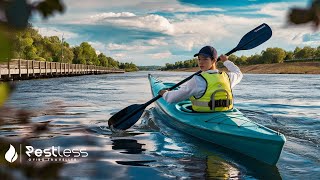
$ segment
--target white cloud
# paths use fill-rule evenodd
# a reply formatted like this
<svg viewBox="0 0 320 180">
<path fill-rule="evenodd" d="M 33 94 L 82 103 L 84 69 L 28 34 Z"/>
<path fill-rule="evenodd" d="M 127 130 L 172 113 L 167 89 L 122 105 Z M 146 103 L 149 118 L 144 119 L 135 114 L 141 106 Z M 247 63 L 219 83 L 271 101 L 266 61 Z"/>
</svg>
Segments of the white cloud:
<svg viewBox="0 0 320 180">
<path fill-rule="evenodd" d="M 238 7 L 233 10 L 252 10 L 252 12 L 246 12 L 244 13 L 249 14 L 256 15 L 254 14 L 264 15 L 268 15 L 277 18 L 285 18 L 289 9 L 290 8 L 296 6 L 304 7 L 305 6 L 305 2 L 301 1 L 301 2 L 294 1 L 296 2 L 280 2 L 268 3 L 256 5 L 252 5 L 244 7 Z"/>
<path fill-rule="evenodd" d="M 161 9 L 161 11 L 168 12 L 172 12 L 172 13 L 176 12 L 185 13 L 197 12 L 206 11 L 215 11 L 222 12 L 226 10 L 219 8 L 206 8 L 196 7 L 186 6 L 178 5 L 178 4 L 174 6 L 170 5 L 169 7 L 165 7 Z"/>
<path fill-rule="evenodd" d="M 107 45 L 107 49 L 111 51 L 132 51 L 139 52 L 152 49 L 155 47 L 142 45 L 136 44 L 122 44 L 110 43 Z"/>
<path fill-rule="evenodd" d="M 103 13 L 94 15 L 89 18 L 86 22 L 90 24 L 111 24 L 123 27 L 135 28 L 138 29 L 151 31 L 164 33 L 167 34 L 173 34 L 174 32 L 174 28 L 172 24 L 168 21 L 168 19 L 162 16 L 156 15 L 155 14 L 138 16 L 132 13 L 128 12 L 116 13 L 111 12 L 107 13 Z M 77 22 L 81 24 L 85 22 L 81 21 Z"/>
<path fill-rule="evenodd" d="M 175 12 L 184 13 L 192 13 L 204 11 L 216 11 L 220 12 L 225 11 L 224 9 L 220 8 L 205 8 L 196 6 L 189 4 L 184 4 L 176 0 L 164 0 L 160 1 L 149 1 L 147 2 L 143 1 L 136 4 L 136 9 L 137 7 L 140 11 L 143 10 L 147 11 L 149 13 L 158 12 L 162 12 L 177 13 Z M 139 1 L 134 1 L 137 2 Z"/>
<path fill-rule="evenodd" d="M 93 20 L 98 20 L 96 21 L 102 20 L 106 18 L 112 18 L 127 17 L 131 17 L 136 16 L 135 14 L 128 12 L 124 12 L 118 13 L 108 12 L 110 13 L 105 13 L 97 14 L 89 17 Z"/>
<path fill-rule="evenodd" d="M 202 16 L 195 18 L 192 15 L 182 21 L 177 22 L 173 24 L 176 30 L 174 41 L 177 46 L 186 50 L 190 51 L 195 48 L 200 48 L 205 45 L 209 45 L 220 46 L 225 44 L 229 42 L 234 43 L 233 41 L 237 41 L 237 35 L 244 33 L 250 28 L 258 25 L 262 22 L 257 19 L 251 19 L 242 17 L 230 16 L 219 14 L 221 15 L 212 15 Z"/>
<path fill-rule="evenodd" d="M 150 45 L 157 46 L 167 46 L 168 44 L 168 42 L 165 42 L 165 38 L 161 37 L 163 38 L 160 38 L 148 40 L 147 41 L 146 43 Z"/>
<path fill-rule="evenodd" d="M 104 43 L 96 41 L 94 42 L 89 42 L 91 41 L 87 42 L 95 49 L 100 52 L 104 52 L 106 49 L 106 45 Z"/>
<path fill-rule="evenodd" d="M 288 3 L 271 3 L 263 6 L 262 7 L 259 11 L 255 12 L 255 13 L 259 14 L 263 14 L 278 17 L 282 17 L 286 16 L 288 8 L 292 6 Z"/>
<path fill-rule="evenodd" d="M 126 54 L 120 53 L 116 53 L 118 54 L 114 54 L 112 55 L 116 58 L 125 58 L 126 56 Z"/>
<path fill-rule="evenodd" d="M 164 59 L 168 58 L 172 56 L 172 53 L 168 51 L 164 52 L 160 52 L 160 53 L 149 54 L 149 56 L 153 59 Z"/>
<path fill-rule="evenodd" d="M 130 29 L 163 33 L 162 35 L 149 40 L 142 40 L 128 39 L 129 43 L 114 43 L 112 39 L 104 44 L 100 42 L 89 42 L 93 47 L 104 54 L 107 50 L 111 56 L 118 60 L 128 62 L 132 61 L 140 65 L 163 64 L 167 62 L 171 63 L 175 61 L 188 59 L 204 45 L 211 45 L 217 48 L 219 54 L 224 53 L 236 46 L 242 36 L 250 30 L 264 22 L 270 25 L 273 31 L 273 37 L 268 41 L 262 45 L 249 51 L 240 51 L 236 55 L 249 55 L 260 52 L 267 47 L 280 47 L 289 50 L 297 46 L 311 45 L 317 47 L 320 43 L 319 36 L 315 35 L 311 27 L 302 26 L 300 27 L 285 27 L 288 8 L 294 6 L 295 4 L 305 6 L 304 2 L 272 3 L 241 7 L 234 7 L 233 12 L 242 8 L 238 15 L 231 15 L 223 9 L 195 7 L 187 4 L 183 5 L 174 0 L 152 1 L 145 2 L 140 0 L 134 1 L 128 0 L 107 2 L 94 0 L 92 2 L 76 3 L 75 4 L 85 10 L 87 6 L 91 8 L 90 11 L 84 11 L 79 17 L 73 19 L 81 19 L 77 24 L 105 24 Z M 149 14 L 153 12 L 171 12 L 173 16 L 166 17 L 155 14 Z M 106 6 L 105 13 L 96 14 L 93 8 Z M 209 14 L 193 13 L 189 14 L 186 12 L 200 12 L 202 11 L 216 11 L 219 13 Z M 60 35 L 56 32 L 51 32 L 61 38 L 61 30 Z M 271 15 L 266 17 L 261 18 L 261 15 Z M 306 37 L 310 37 L 310 41 L 306 41 Z M 162 61 L 155 61 L 158 59 L 166 59 Z M 146 62 L 146 57 L 151 60 Z M 71 4 L 70 8 L 75 8 Z M 241 14 L 246 14 L 246 16 L 241 16 Z M 177 14 L 174 12 L 183 12 Z"/>
<path fill-rule="evenodd" d="M 73 32 L 63 30 L 55 28 L 47 28 L 39 27 L 35 27 L 35 29 L 37 29 L 40 35 L 41 34 L 43 36 L 57 36 L 61 39 L 63 35 L 64 40 L 65 39 L 68 39 L 75 38 L 79 37 L 79 35 Z"/>
</svg>

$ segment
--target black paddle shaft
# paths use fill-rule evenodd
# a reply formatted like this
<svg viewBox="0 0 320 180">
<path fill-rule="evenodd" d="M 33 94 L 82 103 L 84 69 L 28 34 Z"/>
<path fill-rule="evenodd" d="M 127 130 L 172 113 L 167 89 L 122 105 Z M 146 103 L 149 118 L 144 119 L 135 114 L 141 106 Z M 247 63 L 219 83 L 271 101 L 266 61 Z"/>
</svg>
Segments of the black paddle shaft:
<svg viewBox="0 0 320 180">
<path fill-rule="evenodd" d="M 199 74 L 203 71 L 200 70 L 198 71 L 185 79 L 176 84 L 168 89 L 168 90 L 172 90 L 178 87 L 188 81 L 194 76 Z M 149 101 L 144 104 L 145 106 L 146 107 L 163 96 L 159 95 L 155 97 Z M 226 55 L 228 56 L 233 53 L 237 51 L 237 50 L 235 47 L 234 49 L 225 54 Z M 218 59 L 219 62 L 220 58 L 220 56 Z"/>
<path fill-rule="evenodd" d="M 149 105 L 160 98 L 162 97 L 158 94 L 157 96 L 147 102 L 143 104 L 135 104 L 127 107 L 120 111 L 114 115 L 109 119 L 108 124 L 110 126 L 112 126 L 117 129 L 121 129 L 124 130 L 129 128 L 133 125 L 138 121 L 142 114 L 144 109 Z M 268 40 L 272 35 L 272 31 L 270 27 L 266 24 L 264 23 L 252 30 L 242 37 L 242 38 L 237 46 L 226 54 L 228 56 L 233 53 L 240 50 L 248 50 L 258 46 Z M 199 75 L 202 71 L 200 69 L 199 71 L 193 74 L 180 82 L 168 89 L 172 90 L 178 87 L 189 80 L 195 75 Z M 220 59 L 219 57 L 217 61 L 221 60 Z"/>
<path fill-rule="evenodd" d="M 188 81 L 194 76 L 199 74 L 203 71 L 200 70 L 198 71 L 185 79 L 176 84 L 168 89 L 168 90 L 172 90 L 178 87 Z M 159 95 L 155 97 L 149 101 L 145 103 L 146 106 L 144 107 L 146 107 L 163 96 Z M 228 56 L 234 52 L 238 50 L 234 49 L 225 54 L 226 55 Z M 220 58 L 219 56 L 218 61 Z"/>
</svg>

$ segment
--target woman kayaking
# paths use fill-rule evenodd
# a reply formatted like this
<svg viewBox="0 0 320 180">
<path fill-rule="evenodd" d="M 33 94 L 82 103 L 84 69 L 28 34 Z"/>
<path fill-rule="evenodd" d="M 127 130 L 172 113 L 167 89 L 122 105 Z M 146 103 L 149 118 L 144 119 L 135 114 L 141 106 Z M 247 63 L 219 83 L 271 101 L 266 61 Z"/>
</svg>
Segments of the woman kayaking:
<svg viewBox="0 0 320 180">
<path fill-rule="evenodd" d="M 243 75 L 238 67 L 234 63 L 230 61 L 226 55 L 221 55 L 220 59 L 229 72 L 220 72 L 217 68 L 217 53 L 216 49 L 210 46 L 205 46 L 198 53 L 193 56 L 198 58 L 198 65 L 201 69 L 202 73 L 193 77 L 193 78 L 188 81 L 186 85 L 177 90 L 167 91 L 169 90 L 162 90 L 158 93 L 169 103 L 173 103 L 182 101 L 188 98 L 192 101 L 192 110 L 198 112 L 226 111 L 233 108 L 233 101 L 232 88 L 241 81 Z"/>
</svg>

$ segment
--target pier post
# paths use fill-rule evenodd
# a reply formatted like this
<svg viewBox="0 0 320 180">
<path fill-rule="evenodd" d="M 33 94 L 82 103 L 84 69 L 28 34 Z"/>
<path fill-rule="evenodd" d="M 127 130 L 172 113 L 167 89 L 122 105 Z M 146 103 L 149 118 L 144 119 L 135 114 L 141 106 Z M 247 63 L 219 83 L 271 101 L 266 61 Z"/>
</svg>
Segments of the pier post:
<svg viewBox="0 0 320 180">
<path fill-rule="evenodd" d="M 41 61 L 39 61 L 39 76 L 41 76 Z"/>
<path fill-rule="evenodd" d="M 45 61 L 45 74 L 47 77 L 47 61 Z"/>
<path fill-rule="evenodd" d="M 29 79 L 29 60 L 25 61 L 27 62 L 27 76 Z"/>
<path fill-rule="evenodd" d="M 8 66 L 8 78 L 11 78 L 11 74 L 10 65 L 10 61 L 9 59 L 7 64 Z"/>
<path fill-rule="evenodd" d="M 19 79 L 21 79 L 21 59 L 18 60 L 19 76 Z"/>
<path fill-rule="evenodd" d="M 50 74 L 52 77 L 52 62 L 49 62 L 50 68 Z"/>
<path fill-rule="evenodd" d="M 33 78 L 35 75 L 34 64 L 34 60 L 32 60 L 32 64 L 33 74 Z"/>
</svg>

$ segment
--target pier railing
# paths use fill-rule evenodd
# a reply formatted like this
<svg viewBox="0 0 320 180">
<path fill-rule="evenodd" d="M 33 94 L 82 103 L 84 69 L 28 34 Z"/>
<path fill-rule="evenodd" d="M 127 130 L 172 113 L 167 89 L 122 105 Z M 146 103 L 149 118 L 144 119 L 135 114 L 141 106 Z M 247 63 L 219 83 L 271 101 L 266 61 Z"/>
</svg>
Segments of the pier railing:
<svg viewBox="0 0 320 180">
<path fill-rule="evenodd" d="M 114 68 L 91 65 L 75 64 L 52 62 L 43 61 L 27 60 L 17 59 L 13 59 L 5 63 L 0 63 L 0 80 L 20 79 L 24 79 L 42 77 L 70 76 L 81 75 L 97 74 L 120 73 L 124 73 L 124 70 Z"/>
</svg>

